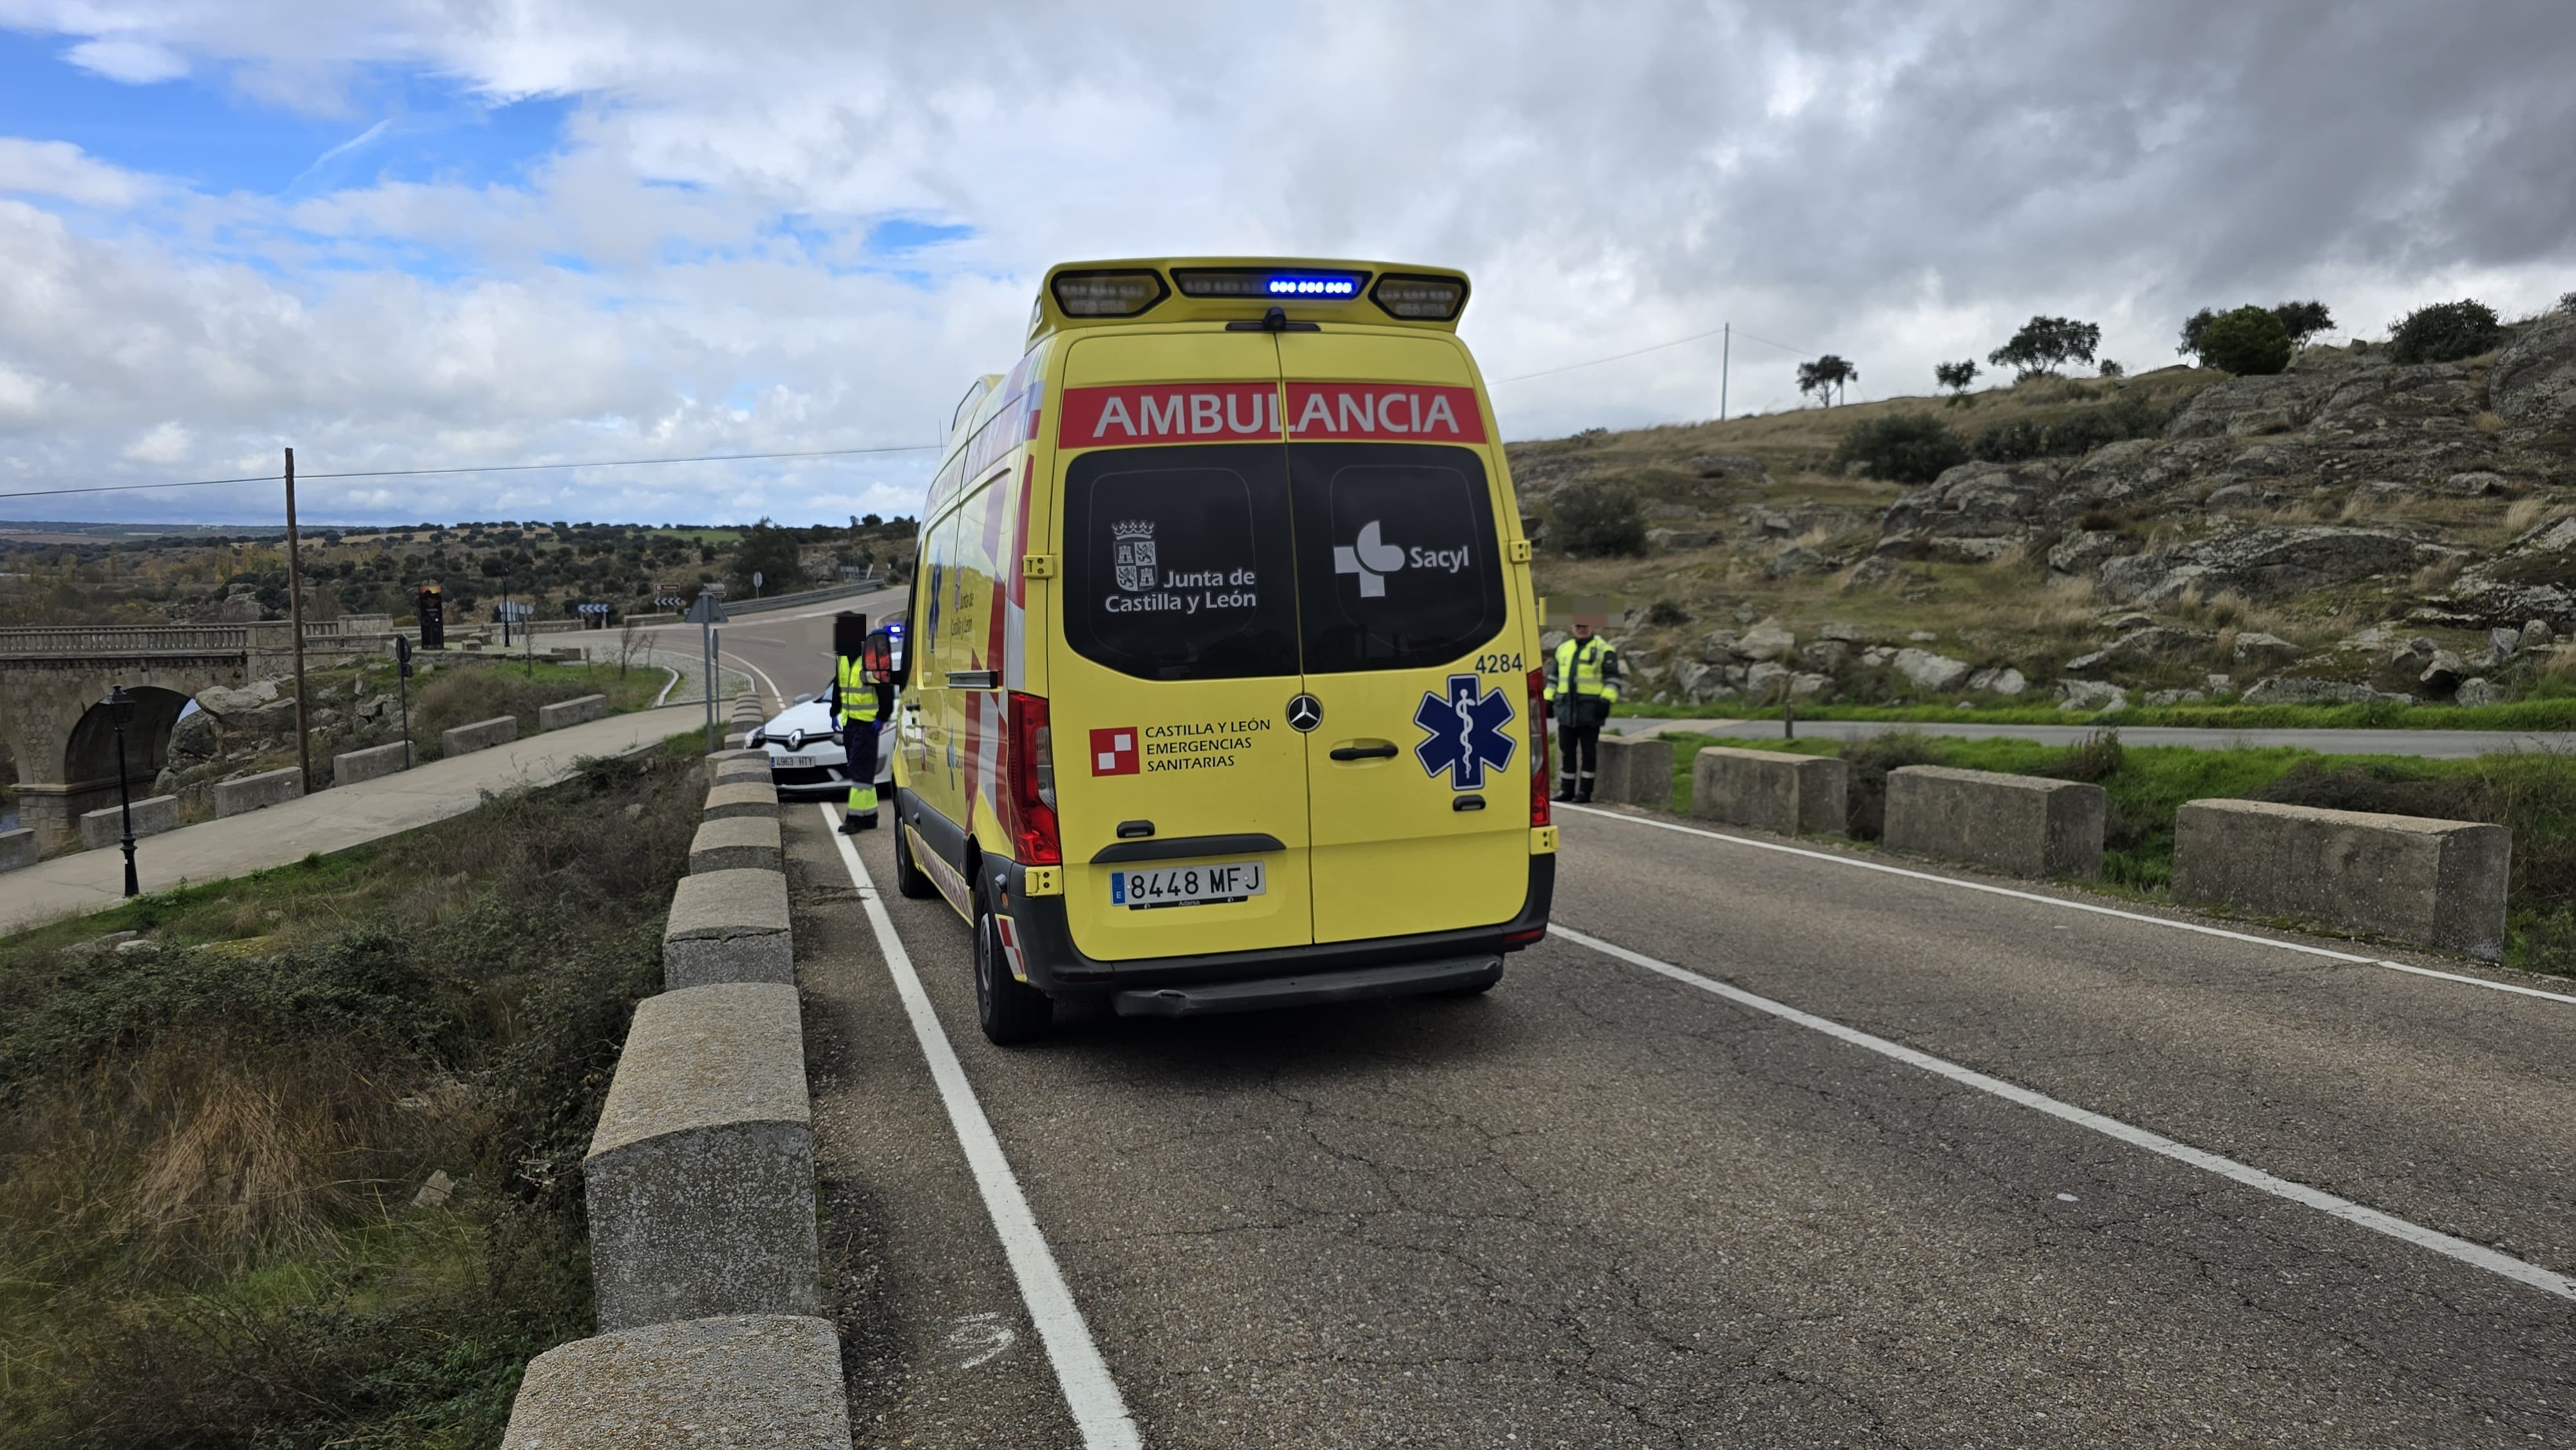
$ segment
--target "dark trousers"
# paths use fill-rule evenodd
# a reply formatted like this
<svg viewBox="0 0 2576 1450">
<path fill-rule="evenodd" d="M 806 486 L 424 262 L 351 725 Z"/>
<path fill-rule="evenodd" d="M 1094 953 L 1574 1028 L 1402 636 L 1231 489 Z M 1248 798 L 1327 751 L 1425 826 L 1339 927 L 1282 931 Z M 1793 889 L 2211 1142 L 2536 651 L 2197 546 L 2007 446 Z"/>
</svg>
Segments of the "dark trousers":
<svg viewBox="0 0 2576 1450">
<path fill-rule="evenodd" d="M 1565 725 L 1557 731 L 1561 778 L 1561 791 L 1572 791 L 1578 798 L 1589 799 L 1593 791 L 1597 770 L 1600 729 L 1598 725 Z"/>
<path fill-rule="evenodd" d="M 877 809 L 876 777 L 878 745 L 878 732 L 875 723 L 845 720 L 842 732 L 847 770 L 852 787 L 845 813 L 848 817 L 873 820 Z"/>
</svg>

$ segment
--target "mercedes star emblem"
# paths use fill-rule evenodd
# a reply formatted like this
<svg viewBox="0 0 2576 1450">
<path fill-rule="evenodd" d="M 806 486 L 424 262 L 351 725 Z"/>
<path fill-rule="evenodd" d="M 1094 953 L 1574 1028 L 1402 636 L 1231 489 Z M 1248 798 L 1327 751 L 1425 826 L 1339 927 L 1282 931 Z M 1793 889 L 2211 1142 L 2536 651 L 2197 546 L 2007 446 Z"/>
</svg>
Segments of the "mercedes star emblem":
<svg viewBox="0 0 2576 1450">
<path fill-rule="evenodd" d="M 1300 693 L 1289 700 L 1287 708 L 1287 720 L 1292 728 L 1302 733 L 1311 732 L 1320 723 L 1323 711 L 1320 701 L 1310 694 Z"/>
</svg>

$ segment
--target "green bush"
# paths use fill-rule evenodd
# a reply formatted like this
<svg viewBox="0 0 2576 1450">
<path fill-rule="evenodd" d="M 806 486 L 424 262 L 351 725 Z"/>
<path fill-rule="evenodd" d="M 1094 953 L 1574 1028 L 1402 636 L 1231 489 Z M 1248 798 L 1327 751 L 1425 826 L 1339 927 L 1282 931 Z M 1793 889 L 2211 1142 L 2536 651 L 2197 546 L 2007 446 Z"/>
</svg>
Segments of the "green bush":
<svg viewBox="0 0 2576 1450">
<path fill-rule="evenodd" d="M 1842 745 L 1840 753 L 1847 766 L 1847 834 L 1854 840 L 1877 840 L 1883 836 L 1887 777 L 1890 771 L 1907 766 L 1942 763 L 1933 741 L 1915 731 L 1892 731 Z"/>
<path fill-rule="evenodd" d="M 1972 456 L 1983 461 L 2010 463 L 2042 456 L 2046 449 L 2046 433 L 2039 425 L 2026 419 L 1991 425 L 1979 434 L 1971 446 Z"/>
<path fill-rule="evenodd" d="M 1931 414 L 1907 413 L 1872 419 L 1846 432 L 1833 459 L 1838 464 L 1859 463 L 1872 478 L 1905 483 L 1929 483 L 1945 470 L 1969 459 L 1969 448 L 1956 433 Z"/>
<path fill-rule="evenodd" d="M 2280 318 L 2272 309 L 2248 305 L 2218 316 L 2198 330 L 2198 350 L 2204 365 L 2239 375 L 2275 375 L 2286 368 L 2292 353 L 2291 339 Z"/>
<path fill-rule="evenodd" d="M 1574 482 L 1557 491 L 1548 508 L 1549 542 L 1574 557 L 1634 556 L 1644 553 L 1646 524 L 1635 493 L 1624 486 L 1592 482 Z"/>
<path fill-rule="evenodd" d="M 2500 344 L 2504 333 L 2493 309 L 2473 299 L 2421 307 L 2393 325 L 2390 347 L 2392 359 L 2401 364 L 2456 361 L 2491 350 Z"/>
</svg>

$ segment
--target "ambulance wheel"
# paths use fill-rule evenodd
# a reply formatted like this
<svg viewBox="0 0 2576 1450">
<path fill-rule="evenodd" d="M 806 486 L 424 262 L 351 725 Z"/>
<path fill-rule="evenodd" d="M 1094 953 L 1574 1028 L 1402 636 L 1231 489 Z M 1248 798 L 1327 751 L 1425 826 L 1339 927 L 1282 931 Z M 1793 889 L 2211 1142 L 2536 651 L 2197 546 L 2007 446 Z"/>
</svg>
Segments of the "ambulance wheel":
<svg viewBox="0 0 2576 1450">
<path fill-rule="evenodd" d="M 929 899 L 936 894 L 934 884 L 918 867 L 913 857 L 908 832 L 903 829 L 899 808 L 894 819 L 894 877 L 899 896 L 917 900 Z"/>
<path fill-rule="evenodd" d="M 1053 1005 L 1050 997 L 1012 976 L 1003 947 L 996 915 L 979 907 L 974 934 L 974 958 L 979 1026 L 989 1042 L 1006 1047 L 1041 1038 L 1051 1029 Z"/>
</svg>

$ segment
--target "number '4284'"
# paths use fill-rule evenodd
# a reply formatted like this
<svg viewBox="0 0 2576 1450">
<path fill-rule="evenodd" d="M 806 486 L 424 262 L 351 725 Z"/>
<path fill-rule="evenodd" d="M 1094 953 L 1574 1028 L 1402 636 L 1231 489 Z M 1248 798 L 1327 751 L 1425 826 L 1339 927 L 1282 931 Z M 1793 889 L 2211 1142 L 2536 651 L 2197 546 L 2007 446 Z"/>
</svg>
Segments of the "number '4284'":
<svg viewBox="0 0 2576 1450">
<path fill-rule="evenodd" d="M 1503 673 L 1518 673 L 1523 671 L 1522 656 L 1519 652 L 1481 654 L 1477 657 L 1475 670 L 1480 674 Z"/>
</svg>

